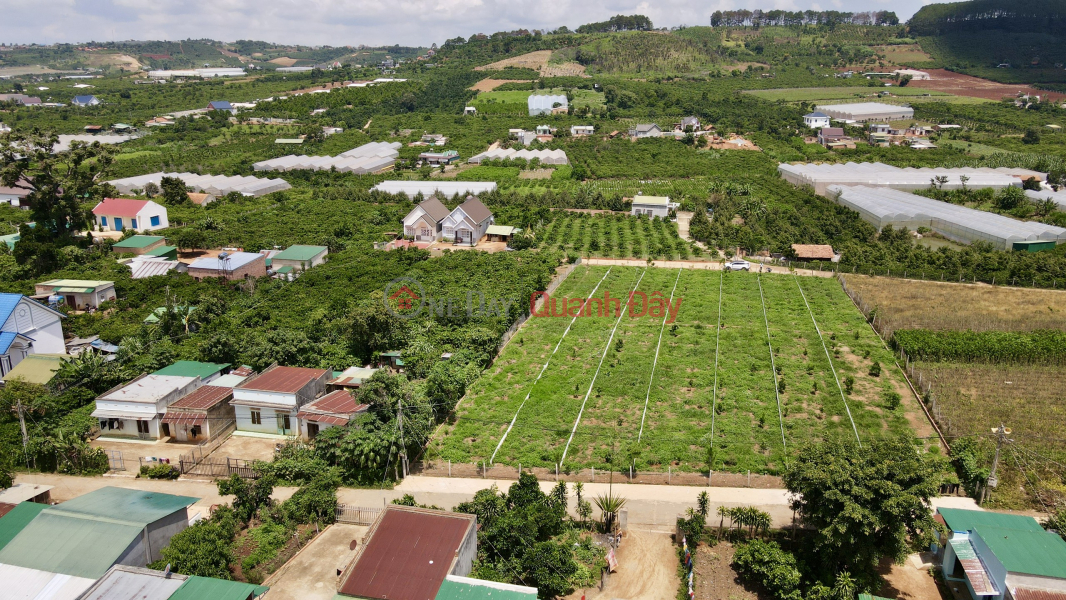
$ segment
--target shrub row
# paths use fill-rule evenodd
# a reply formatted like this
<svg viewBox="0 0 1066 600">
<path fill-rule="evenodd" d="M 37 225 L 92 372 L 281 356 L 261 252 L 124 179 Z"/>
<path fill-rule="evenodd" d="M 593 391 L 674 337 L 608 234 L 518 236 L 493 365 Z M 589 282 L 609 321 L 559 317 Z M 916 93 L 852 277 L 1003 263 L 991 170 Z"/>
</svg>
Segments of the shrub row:
<svg viewBox="0 0 1066 600">
<path fill-rule="evenodd" d="M 1027 332 L 982 331 L 934 331 L 922 329 L 894 331 L 893 342 L 897 349 L 903 349 L 912 359 L 938 361 L 1029 363 L 1060 363 L 1066 361 L 1066 331 L 1042 330 Z"/>
</svg>

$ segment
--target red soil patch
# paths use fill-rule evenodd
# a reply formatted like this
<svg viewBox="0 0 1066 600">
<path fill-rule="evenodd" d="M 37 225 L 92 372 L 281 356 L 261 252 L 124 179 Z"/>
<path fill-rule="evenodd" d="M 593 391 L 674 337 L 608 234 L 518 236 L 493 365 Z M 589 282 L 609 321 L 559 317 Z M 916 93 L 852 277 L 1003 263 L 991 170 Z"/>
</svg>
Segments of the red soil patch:
<svg viewBox="0 0 1066 600">
<path fill-rule="evenodd" d="M 910 82 L 913 87 L 939 91 L 961 96 L 999 100 L 1006 96 L 1014 97 L 1021 93 L 1040 95 L 1042 99 L 1046 98 L 1054 100 L 1066 99 L 1066 94 L 1039 90 L 1023 84 L 1003 84 L 984 79 L 961 74 L 941 69 L 926 70 L 932 79 Z"/>
</svg>

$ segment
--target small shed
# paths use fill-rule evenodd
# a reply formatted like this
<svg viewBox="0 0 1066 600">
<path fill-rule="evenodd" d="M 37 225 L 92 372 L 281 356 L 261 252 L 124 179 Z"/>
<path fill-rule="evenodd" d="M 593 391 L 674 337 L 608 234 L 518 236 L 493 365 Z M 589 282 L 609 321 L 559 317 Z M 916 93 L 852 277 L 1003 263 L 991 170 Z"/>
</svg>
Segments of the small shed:
<svg viewBox="0 0 1066 600">
<path fill-rule="evenodd" d="M 512 226 L 495 225 L 491 225 L 486 229 L 486 233 L 489 242 L 510 242 L 513 238 L 514 234 L 520 232 L 521 230 Z"/>
<path fill-rule="evenodd" d="M 337 375 L 331 380 L 327 382 L 327 388 L 333 391 L 340 389 L 357 389 L 379 369 L 375 368 L 352 366 Z"/>
<path fill-rule="evenodd" d="M 638 196 L 633 198 L 631 212 L 631 216 L 642 216 L 668 218 L 670 209 L 674 207 L 668 197 L 646 196 Z"/>
<path fill-rule="evenodd" d="M 236 417 L 234 408 L 229 402 L 233 396 L 233 388 L 204 385 L 168 406 L 161 422 L 168 425 L 171 435 L 179 442 L 199 443 L 215 439 L 235 428 Z"/>
<path fill-rule="evenodd" d="M 290 267 L 292 271 L 302 271 L 324 263 L 328 254 L 328 247 L 324 246 L 304 245 L 294 245 L 274 255 L 271 259 L 271 267 L 276 270 L 286 267 Z"/>
<path fill-rule="evenodd" d="M 377 366 L 380 367 L 390 367 L 398 370 L 403 368 L 404 364 L 401 351 L 387 351 L 379 354 Z"/>
<path fill-rule="evenodd" d="M 139 235 L 135 235 L 126 239 L 115 242 L 112 246 L 112 251 L 121 254 L 130 254 L 141 255 L 148 254 L 149 252 L 165 245 L 165 238 L 161 236 Z"/>
<path fill-rule="evenodd" d="M 18 378 L 26 382 L 45 386 L 54 376 L 68 356 L 63 354 L 28 354 L 0 379 L 0 386 L 9 380 Z"/>
<path fill-rule="evenodd" d="M 49 505 L 51 501 L 50 491 L 54 486 L 42 484 L 24 483 L 17 483 L 10 487 L 0 491 L 0 503 L 14 504 L 18 504 L 22 502 L 30 502 Z"/>
<path fill-rule="evenodd" d="M 1056 242 L 1052 241 L 1041 241 L 1034 241 L 1014 242 L 1012 248 L 1014 250 L 1022 251 L 1032 253 L 1048 250 L 1053 250 L 1056 246 Z"/>
<path fill-rule="evenodd" d="M 833 260 L 836 256 L 832 246 L 828 245 L 794 244 L 791 247 L 794 255 L 799 260 Z"/>
<path fill-rule="evenodd" d="M 366 412 L 370 406 L 357 403 L 351 393 L 346 390 L 339 390 L 330 393 L 302 407 L 297 414 L 301 436 L 306 439 L 314 439 L 318 434 L 322 430 L 337 426 L 344 426 L 358 414 Z"/>
</svg>

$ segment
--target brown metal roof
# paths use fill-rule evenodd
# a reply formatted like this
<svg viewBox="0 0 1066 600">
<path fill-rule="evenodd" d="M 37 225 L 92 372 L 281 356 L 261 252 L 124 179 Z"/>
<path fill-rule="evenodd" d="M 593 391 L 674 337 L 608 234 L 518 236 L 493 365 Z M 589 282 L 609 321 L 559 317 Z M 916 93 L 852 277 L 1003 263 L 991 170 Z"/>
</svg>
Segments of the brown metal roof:
<svg viewBox="0 0 1066 600">
<path fill-rule="evenodd" d="M 373 527 L 368 540 L 347 570 L 339 590 L 342 594 L 364 598 L 386 600 L 433 600 L 446 576 L 452 571 L 454 561 L 465 537 L 476 524 L 473 515 L 390 505 L 382 513 Z"/>
<path fill-rule="evenodd" d="M 1066 600 L 1066 592 L 1032 588 L 1026 587 L 1018 587 L 1013 590 L 1011 595 L 1017 600 Z"/>
<path fill-rule="evenodd" d="M 440 200 L 435 197 L 430 197 L 422 202 L 418 205 L 425 211 L 428 216 L 438 222 L 447 216 L 450 212 Z"/>
<path fill-rule="evenodd" d="M 477 198 L 471 197 L 458 207 L 466 214 L 477 224 L 481 223 L 492 216 L 491 211 Z"/>
<path fill-rule="evenodd" d="M 0 502 L 0 516 L 1 518 L 17 506 L 14 504 Z"/>
<path fill-rule="evenodd" d="M 206 414 L 201 412 L 181 411 L 169 412 L 164 415 L 160 422 L 173 425 L 186 425 L 192 427 L 202 425 L 206 419 Z"/>
<path fill-rule="evenodd" d="M 232 388 L 204 385 L 170 405 L 167 409 L 196 409 L 207 410 L 228 399 L 232 398 Z"/>
<path fill-rule="evenodd" d="M 828 260 L 834 258 L 834 253 L 833 248 L 829 245 L 792 244 L 792 248 L 797 258 L 804 259 L 823 259 Z"/>
<path fill-rule="evenodd" d="M 297 392 L 310 382 L 327 374 L 329 371 L 321 369 L 275 366 L 265 371 L 259 376 L 241 383 L 236 387 L 243 389 L 288 393 Z"/>
<path fill-rule="evenodd" d="M 352 416 L 368 410 L 369 405 L 356 403 L 349 392 L 345 390 L 339 390 L 326 395 L 315 401 L 306 405 L 298 412 L 297 417 L 305 420 L 341 426 L 346 425 Z"/>
<path fill-rule="evenodd" d="M 244 365 L 232 370 L 229 374 L 247 377 L 254 374 L 254 370 L 250 367 L 246 365 Z"/>
</svg>

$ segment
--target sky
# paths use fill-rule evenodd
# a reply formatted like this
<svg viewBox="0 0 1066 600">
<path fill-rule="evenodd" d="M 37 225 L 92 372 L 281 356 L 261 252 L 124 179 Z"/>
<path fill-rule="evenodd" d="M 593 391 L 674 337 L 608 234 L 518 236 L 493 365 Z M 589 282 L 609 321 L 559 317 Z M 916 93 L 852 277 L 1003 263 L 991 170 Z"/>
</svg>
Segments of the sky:
<svg viewBox="0 0 1066 600">
<path fill-rule="evenodd" d="M 425 46 L 459 36 L 524 28 L 549 30 L 565 25 L 572 29 L 584 23 L 603 21 L 617 14 L 642 14 L 651 18 L 655 26 L 707 25 L 712 11 L 735 9 L 839 10 L 846 11 L 893 10 L 904 21 L 929 0 L 449 0 L 0 0 L 0 43 L 39 43 L 138 40 L 171 40 L 207 38 L 224 41 L 251 39 L 287 44 L 346 46 L 410 45 Z"/>
</svg>

